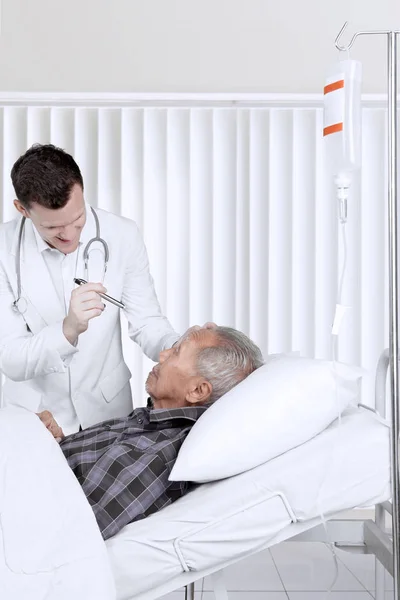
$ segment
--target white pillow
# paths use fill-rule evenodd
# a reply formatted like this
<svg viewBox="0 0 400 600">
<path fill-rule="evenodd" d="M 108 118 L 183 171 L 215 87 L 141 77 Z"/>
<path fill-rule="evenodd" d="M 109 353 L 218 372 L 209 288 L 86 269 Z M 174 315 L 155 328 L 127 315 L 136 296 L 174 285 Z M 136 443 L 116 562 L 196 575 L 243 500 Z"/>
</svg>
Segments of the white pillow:
<svg viewBox="0 0 400 600">
<path fill-rule="evenodd" d="M 196 423 L 180 449 L 176 462 L 169 477 L 170 481 L 189 481 L 201 483 L 229 477 L 253 468 L 309 440 L 321 432 L 337 418 L 349 405 L 357 403 L 359 387 L 358 382 L 364 373 L 363 369 L 339 363 L 290 355 L 275 355 L 243 381 L 213 404 Z"/>
</svg>

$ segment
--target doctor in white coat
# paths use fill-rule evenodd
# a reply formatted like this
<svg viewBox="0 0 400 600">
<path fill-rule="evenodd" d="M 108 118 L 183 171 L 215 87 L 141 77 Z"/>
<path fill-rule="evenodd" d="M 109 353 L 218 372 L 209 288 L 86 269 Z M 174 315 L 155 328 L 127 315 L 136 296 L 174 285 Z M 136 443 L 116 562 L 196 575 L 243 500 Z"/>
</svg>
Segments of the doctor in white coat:
<svg viewBox="0 0 400 600">
<path fill-rule="evenodd" d="M 20 214 L 16 219 L 0 226 L 0 369 L 6 377 L 3 393 L 3 405 L 14 404 L 22 405 L 33 411 L 50 410 L 66 434 L 104 420 L 129 414 L 132 409 L 129 369 L 123 359 L 121 337 L 120 308 L 103 300 L 97 292 L 105 292 L 125 305 L 124 311 L 129 323 L 129 337 L 139 345 L 147 356 L 156 361 L 161 350 L 171 347 L 179 337 L 161 311 L 149 270 L 147 252 L 135 222 L 99 209 L 93 209 L 84 201 L 82 176 L 74 159 L 62 150 L 51 145 L 35 145 L 16 161 L 11 173 L 17 200 L 13 201 Z M 77 288 L 73 278 L 82 278 L 89 282 Z"/>
</svg>

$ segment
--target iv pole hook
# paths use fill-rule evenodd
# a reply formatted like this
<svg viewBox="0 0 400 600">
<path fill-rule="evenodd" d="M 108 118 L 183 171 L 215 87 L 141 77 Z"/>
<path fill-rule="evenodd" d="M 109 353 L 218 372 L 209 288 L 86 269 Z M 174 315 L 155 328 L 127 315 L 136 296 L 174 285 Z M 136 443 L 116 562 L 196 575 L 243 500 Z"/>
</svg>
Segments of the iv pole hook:
<svg viewBox="0 0 400 600">
<path fill-rule="evenodd" d="M 391 31 L 383 30 L 360 31 L 354 34 L 349 43 L 345 46 L 340 45 L 339 42 L 342 36 L 348 25 L 348 21 L 346 21 L 342 27 L 335 40 L 335 45 L 338 50 L 344 52 L 349 51 L 353 45 L 357 37 L 361 35 L 376 35 L 389 34 Z M 393 33 L 398 33 L 397 31 Z"/>
<path fill-rule="evenodd" d="M 347 46 L 343 46 L 339 44 L 339 40 L 341 39 L 342 35 L 346 29 L 348 25 L 348 21 L 346 21 L 342 27 L 335 40 L 335 45 L 338 50 L 344 52 L 350 50 L 356 38 L 356 33 L 353 37 Z"/>
</svg>

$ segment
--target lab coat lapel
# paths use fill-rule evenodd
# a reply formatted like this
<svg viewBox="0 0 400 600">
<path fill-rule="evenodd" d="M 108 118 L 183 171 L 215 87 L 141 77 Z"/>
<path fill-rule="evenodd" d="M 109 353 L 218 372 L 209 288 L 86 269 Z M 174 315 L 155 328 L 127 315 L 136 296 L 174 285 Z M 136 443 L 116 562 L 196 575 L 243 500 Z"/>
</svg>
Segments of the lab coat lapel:
<svg viewBox="0 0 400 600">
<path fill-rule="evenodd" d="M 37 243 L 31 221 L 27 218 L 25 225 L 21 253 L 21 277 L 22 297 L 26 298 L 35 308 L 47 325 L 64 320 L 65 315 L 65 309 L 61 304 L 42 253 L 38 252 Z"/>
</svg>

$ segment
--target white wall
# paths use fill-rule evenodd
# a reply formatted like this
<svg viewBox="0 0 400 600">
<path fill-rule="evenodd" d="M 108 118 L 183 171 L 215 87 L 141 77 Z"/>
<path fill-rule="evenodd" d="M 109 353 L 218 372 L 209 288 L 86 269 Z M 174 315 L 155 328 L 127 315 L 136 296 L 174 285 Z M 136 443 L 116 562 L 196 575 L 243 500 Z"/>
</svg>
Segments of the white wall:
<svg viewBox="0 0 400 600">
<path fill-rule="evenodd" d="M 352 30 L 364 28 L 400 28 L 400 0 L 238 0 L 2 0 L 2 28 L 0 40 L 0 91 L 77 91 L 219 92 L 223 91 L 300 92 L 320 92 L 327 65 L 337 57 L 333 41 L 344 20 L 350 20 Z M 364 60 L 364 92 L 381 92 L 385 90 L 386 63 L 383 39 L 361 39 L 351 56 Z"/>
</svg>

